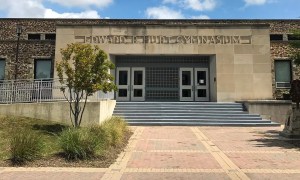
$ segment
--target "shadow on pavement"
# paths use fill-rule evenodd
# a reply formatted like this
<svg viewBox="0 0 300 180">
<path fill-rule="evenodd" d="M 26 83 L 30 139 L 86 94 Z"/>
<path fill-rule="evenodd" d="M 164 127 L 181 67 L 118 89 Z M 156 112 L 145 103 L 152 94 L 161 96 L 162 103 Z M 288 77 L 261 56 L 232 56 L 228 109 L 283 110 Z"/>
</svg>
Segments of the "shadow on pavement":
<svg viewBox="0 0 300 180">
<path fill-rule="evenodd" d="M 257 131 L 251 133 L 253 133 L 260 138 L 249 140 L 251 142 L 257 142 L 256 147 L 279 147 L 285 149 L 291 149 L 300 150 L 300 139 L 291 139 L 280 136 L 279 133 L 282 131 L 276 130 L 270 130 L 266 131 L 261 131 L 257 132 Z"/>
</svg>

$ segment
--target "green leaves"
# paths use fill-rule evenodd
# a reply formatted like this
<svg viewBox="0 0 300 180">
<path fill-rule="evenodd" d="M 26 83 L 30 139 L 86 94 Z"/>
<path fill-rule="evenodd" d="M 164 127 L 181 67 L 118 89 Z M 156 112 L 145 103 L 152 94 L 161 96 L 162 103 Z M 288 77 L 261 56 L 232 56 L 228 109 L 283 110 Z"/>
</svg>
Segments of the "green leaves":
<svg viewBox="0 0 300 180">
<path fill-rule="evenodd" d="M 66 49 L 61 49 L 62 60 L 56 64 L 56 69 L 58 73 L 59 80 L 61 84 L 65 84 L 68 88 L 74 92 L 74 97 L 70 92 L 69 98 L 67 99 L 70 103 L 70 105 L 71 111 L 74 116 L 74 122 L 75 126 L 80 125 L 82 116 L 85 106 L 81 109 L 79 103 L 83 98 L 86 104 L 86 96 L 89 96 L 96 92 L 100 90 L 104 92 L 108 92 L 117 89 L 115 84 L 113 83 L 114 77 L 109 73 L 110 69 L 114 69 L 114 64 L 109 60 L 107 54 L 97 46 L 93 46 L 89 44 L 73 43 L 67 45 Z M 74 102 L 74 108 L 71 104 L 71 102 Z M 63 92 L 65 93 L 65 89 Z"/>
<path fill-rule="evenodd" d="M 80 91 L 82 90 L 87 91 L 89 95 L 95 92 L 100 90 L 111 91 L 116 89 L 116 87 L 113 83 L 113 77 L 109 74 L 109 70 L 114 68 L 114 64 L 109 60 L 107 54 L 96 46 L 93 47 L 89 44 L 83 44 L 75 43 L 73 44 L 69 44 L 66 49 L 61 50 L 62 57 L 62 61 L 57 63 L 57 68 L 58 76 L 61 82 L 66 78 L 69 88 Z"/>
<path fill-rule="evenodd" d="M 294 50 L 291 54 L 290 58 L 292 59 L 290 60 L 294 60 L 293 61 L 298 67 L 300 64 L 300 50 L 299 52 L 300 45 L 300 41 L 298 40 L 294 41 L 292 41 L 289 43 L 290 45 Z M 297 38 L 295 39 L 300 39 L 300 30 L 298 29 L 296 30 L 291 31 L 293 32 L 293 35 L 291 35 Z"/>
</svg>

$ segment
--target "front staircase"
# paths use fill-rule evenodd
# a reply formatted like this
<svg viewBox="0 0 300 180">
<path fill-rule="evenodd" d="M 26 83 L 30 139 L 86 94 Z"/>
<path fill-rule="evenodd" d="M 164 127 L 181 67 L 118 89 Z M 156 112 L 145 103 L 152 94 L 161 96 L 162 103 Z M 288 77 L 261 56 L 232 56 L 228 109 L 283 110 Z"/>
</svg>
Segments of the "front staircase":
<svg viewBox="0 0 300 180">
<path fill-rule="evenodd" d="M 117 102 L 116 106 L 114 110 L 114 115 L 123 117 L 127 121 L 129 125 L 137 126 L 138 125 L 151 125 L 155 126 L 159 125 L 164 126 L 231 126 L 280 126 L 280 124 L 273 122 L 269 120 L 263 120 L 260 115 L 254 114 L 249 114 L 243 110 L 243 105 L 240 103 L 227 103 L 205 102 Z"/>
</svg>

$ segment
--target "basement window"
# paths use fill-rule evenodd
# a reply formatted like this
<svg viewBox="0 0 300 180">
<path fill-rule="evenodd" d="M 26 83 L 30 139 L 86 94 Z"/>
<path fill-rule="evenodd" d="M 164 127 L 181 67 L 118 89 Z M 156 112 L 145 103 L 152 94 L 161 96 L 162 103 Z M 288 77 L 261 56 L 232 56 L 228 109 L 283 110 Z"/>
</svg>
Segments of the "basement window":
<svg viewBox="0 0 300 180">
<path fill-rule="evenodd" d="M 41 34 L 28 34 L 28 40 L 41 40 Z"/>
<path fill-rule="evenodd" d="M 56 34 L 45 34 L 45 40 L 55 40 L 56 38 Z"/>
<path fill-rule="evenodd" d="M 283 41 L 283 34 L 271 34 L 270 37 L 270 41 Z"/>
<path fill-rule="evenodd" d="M 0 81 L 3 80 L 4 80 L 5 76 L 5 59 L 0 59 Z"/>
<path fill-rule="evenodd" d="M 291 41 L 300 41 L 300 36 L 299 35 L 297 36 L 292 34 L 288 34 L 288 40 Z"/>
</svg>

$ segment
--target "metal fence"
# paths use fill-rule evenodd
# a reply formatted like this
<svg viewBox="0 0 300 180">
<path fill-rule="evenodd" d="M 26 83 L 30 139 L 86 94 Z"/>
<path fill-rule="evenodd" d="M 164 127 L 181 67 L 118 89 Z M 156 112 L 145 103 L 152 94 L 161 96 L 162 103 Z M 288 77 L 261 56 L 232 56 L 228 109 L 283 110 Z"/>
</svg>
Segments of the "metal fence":
<svg viewBox="0 0 300 180">
<path fill-rule="evenodd" d="M 41 102 L 62 101 L 66 101 L 65 97 L 61 89 L 62 87 L 66 88 L 65 93 L 66 97 L 69 97 L 69 91 L 66 85 L 62 85 L 57 79 L 50 79 L 52 80 L 46 79 L 48 80 L 18 80 L 14 81 L 12 80 L 0 81 L 0 104 L 25 103 L 35 102 L 39 103 Z M 104 99 L 114 99 L 114 92 L 104 93 L 99 91 L 88 97 L 88 101 L 98 101 Z"/>
</svg>

